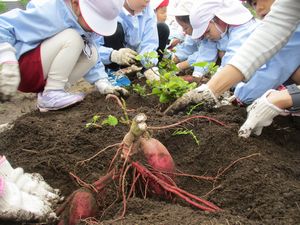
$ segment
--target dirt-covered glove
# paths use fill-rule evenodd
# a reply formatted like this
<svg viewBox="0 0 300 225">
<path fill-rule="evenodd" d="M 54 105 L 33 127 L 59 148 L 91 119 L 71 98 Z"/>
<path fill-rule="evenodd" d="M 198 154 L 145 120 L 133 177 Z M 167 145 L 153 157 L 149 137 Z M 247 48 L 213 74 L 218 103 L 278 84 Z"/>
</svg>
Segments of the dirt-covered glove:
<svg viewBox="0 0 300 225">
<path fill-rule="evenodd" d="M 111 54 L 111 61 L 120 65 L 129 65 L 134 63 L 135 61 L 135 57 L 137 56 L 137 52 L 129 48 L 122 48 L 118 50 L 113 50 Z"/>
<path fill-rule="evenodd" d="M 219 103 L 213 92 L 207 87 L 208 86 L 204 84 L 186 93 L 181 97 L 179 98 L 165 110 L 164 114 L 171 115 L 172 115 L 176 113 L 181 110 L 185 109 L 189 104 L 197 104 L 201 102 L 203 102 L 203 104 L 209 108 L 211 108 L 219 105 Z"/>
<path fill-rule="evenodd" d="M 41 199 L 52 203 L 56 203 L 63 199 L 59 196 L 59 190 L 57 189 L 53 189 L 50 185 L 46 183 L 41 175 L 37 173 L 24 173 L 23 169 L 19 167 L 14 169 L 6 158 L 5 156 L 4 156 L 0 158 L 0 176 L 4 177 L 7 181 L 14 183 L 19 189 L 30 194 L 37 196 Z"/>
<path fill-rule="evenodd" d="M 247 119 L 243 125 L 241 127 L 238 133 L 240 137 L 248 138 L 251 134 L 252 133 L 256 135 L 260 135 L 262 132 L 263 127 L 269 126 L 272 122 L 274 117 L 284 112 L 284 111 L 268 101 L 267 96 L 272 92 L 277 90 L 270 89 L 272 90 L 267 91 L 263 96 L 254 101 L 251 105 L 247 107 L 247 110 L 248 114 Z"/>
<path fill-rule="evenodd" d="M 144 72 L 144 76 L 145 76 L 147 80 L 152 81 L 156 80 L 160 80 L 160 75 L 157 67 L 153 67 L 149 69 Z"/>
<path fill-rule="evenodd" d="M 20 74 L 18 62 L 5 62 L 1 64 L 0 65 L 0 102 L 9 100 L 12 96 L 14 96 L 16 92 L 20 82 Z"/>
<path fill-rule="evenodd" d="M 114 94 L 118 96 L 128 96 L 129 94 L 129 92 L 124 88 L 117 86 L 113 86 L 109 81 L 105 80 L 97 80 L 99 81 L 95 82 L 95 85 L 101 94 Z"/>
<path fill-rule="evenodd" d="M 8 181 L 4 178 L 0 176 L 0 219 L 19 221 L 30 221 L 37 220 L 42 222 L 56 219 L 56 214 L 52 210 L 49 203 L 38 197 L 39 196 L 32 195 L 21 190 L 18 187 L 15 183 Z"/>
</svg>

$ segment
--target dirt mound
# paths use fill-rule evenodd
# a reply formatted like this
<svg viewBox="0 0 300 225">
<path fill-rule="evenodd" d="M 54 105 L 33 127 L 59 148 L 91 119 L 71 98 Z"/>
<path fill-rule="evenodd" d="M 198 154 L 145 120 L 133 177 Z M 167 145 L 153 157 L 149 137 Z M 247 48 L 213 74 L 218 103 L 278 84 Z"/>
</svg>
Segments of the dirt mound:
<svg viewBox="0 0 300 225">
<path fill-rule="evenodd" d="M 237 133 L 238 128 L 244 121 L 246 114 L 244 109 L 228 106 L 208 112 L 203 112 L 196 114 L 209 116 L 224 122 L 227 126 L 222 126 L 206 119 L 194 119 L 174 129 L 166 129 L 153 132 L 153 136 L 158 139 L 168 148 L 174 159 L 178 170 L 185 173 L 210 177 L 220 175 L 218 180 L 214 182 L 181 176 L 177 178 L 178 186 L 198 196 L 203 197 L 221 207 L 225 211 L 214 214 L 207 214 L 196 209 L 179 199 L 175 203 L 151 198 L 144 199 L 136 197 L 129 200 L 125 220 L 116 221 L 122 209 L 121 200 L 104 213 L 100 211 L 98 219 L 104 224 L 271 224 L 300 224 L 300 146 L 299 137 L 300 133 L 293 118 L 285 117 L 276 119 L 272 126 L 264 129 L 262 136 L 245 139 L 238 138 Z M 43 113 L 35 111 L 25 115 L 16 120 L 12 129 L 0 134 L 0 154 L 6 155 L 14 166 L 20 166 L 29 172 L 40 172 L 52 187 L 61 189 L 65 197 L 79 187 L 69 174 L 71 171 L 87 183 L 91 183 L 106 172 L 110 162 L 115 153 L 116 148 L 111 148 L 83 165 L 77 162 L 88 158 L 107 146 L 121 142 L 124 135 L 128 130 L 128 126 L 120 123 L 116 127 L 104 126 L 100 128 L 84 128 L 94 115 L 98 115 L 104 120 L 109 114 L 119 118 L 124 117 L 122 110 L 112 101 L 106 103 L 104 97 L 95 92 L 86 97 L 85 101 L 74 107 L 62 111 Z M 143 98 L 133 95 L 127 99 L 127 108 L 136 110 L 128 113 L 129 118 L 133 118 L 138 112 L 144 112 L 148 117 L 148 126 L 161 126 L 171 124 L 188 117 L 184 114 L 172 117 L 164 116 L 161 112 L 161 106 L 155 98 Z M 172 135 L 177 128 L 185 128 L 193 131 L 199 141 L 199 146 L 191 135 Z M 0 224 L 18 224 L 1 221 Z"/>
</svg>

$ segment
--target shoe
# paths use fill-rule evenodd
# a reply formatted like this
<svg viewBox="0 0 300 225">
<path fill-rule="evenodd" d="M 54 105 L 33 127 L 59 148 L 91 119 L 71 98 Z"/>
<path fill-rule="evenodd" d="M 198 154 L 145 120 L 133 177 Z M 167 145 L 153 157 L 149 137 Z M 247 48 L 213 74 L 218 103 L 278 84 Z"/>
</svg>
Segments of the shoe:
<svg viewBox="0 0 300 225">
<path fill-rule="evenodd" d="M 78 94 L 73 94 L 66 92 L 63 90 L 49 90 L 38 94 L 37 105 L 37 106 L 41 112 L 46 112 L 50 110 L 57 110 L 65 108 L 81 101 L 84 99 L 84 95 L 82 93 Z"/>
</svg>

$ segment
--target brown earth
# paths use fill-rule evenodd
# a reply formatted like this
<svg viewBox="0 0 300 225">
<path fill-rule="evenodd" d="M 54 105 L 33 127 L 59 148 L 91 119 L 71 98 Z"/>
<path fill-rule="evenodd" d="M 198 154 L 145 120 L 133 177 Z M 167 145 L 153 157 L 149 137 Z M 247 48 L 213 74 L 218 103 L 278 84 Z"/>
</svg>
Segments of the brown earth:
<svg viewBox="0 0 300 225">
<path fill-rule="evenodd" d="M 146 224 L 225 224 L 268 224 L 272 225 L 288 224 L 292 225 L 300 224 L 300 134 L 297 122 L 294 118 L 288 117 L 276 118 L 272 126 L 265 128 L 261 136 L 244 139 L 238 138 L 237 131 L 245 119 L 246 115 L 245 109 L 227 106 L 210 112 L 202 112 L 196 114 L 209 116 L 225 122 L 226 126 L 222 126 L 204 119 L 195 119 L 180 126 L 192 130 L 200 141 L 198 146 L 191 135 L 171 135 L 176 129 L 166 129 L 153 132 L 153 136 L 158 139 L 168 148 L 174 159 L 177 168 L 184 173 L 207 176 L 215 176 L 236 160 L 241 159 L 233 165 L 215 182 L 194 179 L 187 177 L 176 177 L 178 186 L 196 195 L 204 198 L 214 203 L 224 210 L 219 213 L 206 213 L 191 206 L 178 198 L 174 203 L 149 197 L 145 199 L 138 197 L 128 199 L 125 219 L 116 221 L 122 209 L 122 201 L 120 200 L 102 214 L 104 208 L 99 210 L 98 224 Z M 41 113 L 35 110 L 25 114 L 15 120 L 13 128 L 0 134 L 0 155 L 6 155 L 14 167 L 21 166 L 28 172 L 38 172 L 42 174 L 46 181 L 54 187 L 61 189 L 62 193 L 67 196 L 80 187 L 69 174 L 71 171 L 87 183 L 91 183 L 105 173 L 114 154 L 116 149 L 112 148 L 85 164 L 80 166 L 77 162 L 88 158 L 107 146 L 120 142 L 128 129 L 128 125 L 120 124 L 115 127 L 106 126 L 88 129 L 84 126 L 95 115 L 100 115 L 102 119 L 112 114 L 118 118 L 124 116 L 122 110 L 112 101 L 107 102 L 100 94 L 93 92 L 88 94 L 85 100 L 80 104 L 65 110 L 53 112 Z M 148 117 L 148 126 L 160 126 L 174 123 L 188 117 L 184 114 L 171 117 L 160 114 L 161 109 L 156 98 L 152 97 L 144 98 L 133 94 L 126 100 L 128 109 L 136 109 L 128 114 L 131 119 L 139 112 L 144 112 Z M 114 199 L 114 193 L 107 189 L 104 205 L 109 206 Z M 5 115 L 9 116 L 8 110 L 5 114 L 2 107 L 0 117 L 1 123 L 10 122 Z M 0 221 L 0 224 L 16 225 L 27 224 L 13 222 Z M 27 104 L 31 110 L 35 101 L 32 95 Z M 25 100 L 11 106 L 20 106 Z"/>
</svg>

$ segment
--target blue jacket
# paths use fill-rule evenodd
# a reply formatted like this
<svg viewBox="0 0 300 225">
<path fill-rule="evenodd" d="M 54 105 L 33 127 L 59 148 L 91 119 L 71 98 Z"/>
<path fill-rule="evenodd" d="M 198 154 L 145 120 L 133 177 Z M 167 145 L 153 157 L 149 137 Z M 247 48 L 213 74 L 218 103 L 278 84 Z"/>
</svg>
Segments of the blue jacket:
<svg viewBox="0 0 300 225">
<path fill-rule="evenodd" d="M 15 9 L 3 14 L 0 14 L 0 43 L 8 42 L 10 44 L 16 49 L 16 56 L 18 60 L 21 55 L 35 48 L 45 40 L 61 32 L 66 29 L 71 28 L 77 31 L 81 35 L 86 36 L 92 44 L 96 34 L 87 32 L 83 30 L 78 22 L 76 17 L 65 2 L 64 0 L 31 0 L 27 5 L 26 10 Z M 107 78 L 107 75 L 104 70 L 104 66 L 98 65 L 98 69 L 93 72 L 97 72 L 97 77 Z M 89 80 L 94 82 L 97 80 Z"/>
<path fill-rule="evenodd" d="M 138 14 L 133 16 L 123 7 L 123 9 L 120 13 L 118 19 L 122 26 L 124 31 L 125 39 L 125 44 L 124 42 L 125 47 L 135 50 L 138 54 L 142 55 L 145 53 L 155 51 L 157 50 L 159 42 L 158 36 L 156 16 L 153 10 L 149 4 L 142 12 Z M 104 64 L 111 64 L 110 57 L 111 53 L 114 49 L 107 47 L 103 46 L 104 42 L 104 38 L 103 37 L 98 40 L 98 44 L 102 45 L 100 48 L 101 55 L 101 59 Z M 159 61 L 156 59 L 152 61 L 155 65 Z"/>
</svg>

